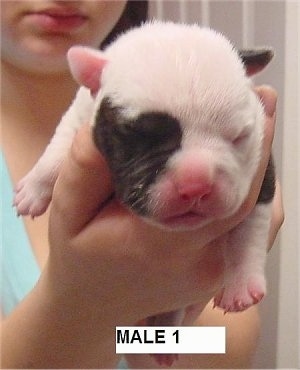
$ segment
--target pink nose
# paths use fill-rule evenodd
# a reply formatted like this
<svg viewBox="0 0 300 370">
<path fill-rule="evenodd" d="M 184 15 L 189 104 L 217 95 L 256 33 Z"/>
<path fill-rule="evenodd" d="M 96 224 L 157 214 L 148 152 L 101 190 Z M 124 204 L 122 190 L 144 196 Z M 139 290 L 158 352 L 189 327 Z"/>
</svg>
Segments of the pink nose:
<svg viewBox="0 0 300 370">
<path fill-rule="evenodd" d="M 211 194 L 212 190 L 212 186 L 213 185 L 208 182 L 204 182 L 198 181 L 200 182 L 192 182 L 182 183 L 179 185 L 177 185 L 177 189 L 178 193 L 182 200 L 191 200 L 195 198 L 202 199 L 206 198 L 207 197 Z"/>
<path fill-rule="evenodd" d="M 186 201 L 196 199 L 203 199 L 208 197 L 212 193 L 214 181 L 214 168 L 210 160 L 202 160 L 194 156 L 186 157 L 184 161 L 179 162 L 174 170 L 173 175 L 173 179 L 179 198 Z"/>
</svg>

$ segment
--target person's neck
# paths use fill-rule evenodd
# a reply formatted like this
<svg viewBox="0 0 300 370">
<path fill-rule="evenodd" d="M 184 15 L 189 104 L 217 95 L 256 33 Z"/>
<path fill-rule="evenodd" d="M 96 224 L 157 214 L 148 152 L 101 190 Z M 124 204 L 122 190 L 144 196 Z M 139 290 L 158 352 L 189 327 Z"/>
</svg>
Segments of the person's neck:
<svg viewBox="0 0 300 370">
<path fill-rule="evenodd" d="M 12 67 L 6 63 L 2 63 L 1 96 L 2 114 L 9 119 L 10 124 L 14 122 L 19 125 L 20 130 L 24 124 L 23 129 L 32 130 L 33 132 L 37 129 L 40 135 L 42 130 L 47 135 L 51 135 L 59 120 L 70 104 L 77 90 L 77 86 L 68 72 L 59 74 L 47 75 L 37 75 L 26 73 L 27 72 Z"/>
</svg>

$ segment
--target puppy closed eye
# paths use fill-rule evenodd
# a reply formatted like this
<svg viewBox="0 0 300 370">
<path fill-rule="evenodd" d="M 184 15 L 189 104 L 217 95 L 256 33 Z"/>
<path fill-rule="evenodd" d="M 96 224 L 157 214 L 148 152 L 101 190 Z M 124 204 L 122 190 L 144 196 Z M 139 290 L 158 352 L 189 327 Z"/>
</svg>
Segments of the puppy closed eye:
<svg viewBox="0 0 300 370">
<path fill-rule="evenodd" d="M 237 135 L 232 138 L 231 138 L 230 142 L 231 140 L 232 145 L 236 147 L 241 145 L 245 143 L 248 138 L 250 137 L 251 133 L 251 131 L 249 129 L 245 129 Z"/>
</svg>

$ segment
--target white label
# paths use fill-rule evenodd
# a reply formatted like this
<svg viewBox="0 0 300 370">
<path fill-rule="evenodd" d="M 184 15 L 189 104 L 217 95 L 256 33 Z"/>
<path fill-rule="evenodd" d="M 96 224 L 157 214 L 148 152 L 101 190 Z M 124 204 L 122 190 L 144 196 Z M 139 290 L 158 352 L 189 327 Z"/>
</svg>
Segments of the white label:
<svg viewBox="0 0 300 370">
<path fill-rule="evenodd" d="M 225 327 L 172 327 L 116 327 L 116 354 L 157 354 L 161 353 L 166 354 L 215 354 L 224 354 L 226 350 L 226 334 Z"/>
</svg>

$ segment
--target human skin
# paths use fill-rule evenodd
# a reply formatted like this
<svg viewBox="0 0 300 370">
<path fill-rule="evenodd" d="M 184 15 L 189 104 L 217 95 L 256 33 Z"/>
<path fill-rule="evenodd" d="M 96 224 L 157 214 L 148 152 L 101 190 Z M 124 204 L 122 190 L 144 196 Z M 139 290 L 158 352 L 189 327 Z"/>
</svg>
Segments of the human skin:
<svg viewBox="0 0 300 370">
<path fill-rule="evenodd" d="M 266 134 L 263 160 L 249 197 L 237 215 L 228 220 L 208 225 L 204 233 L 181 234 L 165 233 L 148 225 L 130 213 L 114 200 L 106 202 L 113 190 L 108 169 L 103 158 L 93 145 L 88 127 L 83 128 L 78 134 L 63 168 L 56 187 L 50 217 L 48 246 L 48 215 L 34 221 L 26 220 L 26 226 L 43 271 L 38 284 L 3 323 L 2 367 L 53 368 L 73 367 L 80 368 L 113 368 L 117 360 L 114 350 L 114 327 L 119 324 L 133 324 L 147 316 L 199 301 L 204 307 L 219 287 L 222 279 L 222 258 L 213 240 L 237 224 L 249 213 L 256 201 L 270 149 L 274 121 L 269 117 L 266 121 Z M 24 32 L 23 23 L 15 23 L 13 16 L 11 26 L 15 27 L 17 39 L 13 40 L 17 49 L 29 54 L 10 53 L 7 47 L 2 66 L 3 100 L 3 147 L 14 183 L 29 170 L 49 140 L 61 114 L 69 103 L 77 87 L 67 73 L 65 60 L 62 55 L 75 41 L 71 36 L 58 54 L 50 48 L 56 45 L 56 37 L 43 37 L 43 44 L 36 44 L 34 34 Z M 275 109 L 275 99 L 273 90 L 264 88 L 257 93 L 263 96 L 266 108 Z M 9 2 L 2 2 L 2 14 L 5 6 L 11 3 L 27 4 L 36 2 Z M 44 56 L 44 49 L 54 52 L 47 55 L 47 65 Z M 278 222 L 274 225 L 273 238 L 279 226 Z M 31 52 L 35 55 L 34 60 L 28 59 Z M 38 68 L 42 61 L 44 65 L 43 71 Z M 53 78 L 59 72 L 60 78 Z M 40 47 L 33 50 L 32 45 Z"/>
<path fill-rule="evenodd" d="M 126 1 L 30 1 L 5 1 L 1 1 L 1 131 L 1 146 L 9 171 L 13 185 L 32 168 L 49 142 L 60 119 L 71 103 L 78 88 L 77 84 L 71 76 L 66 58 L 66 54 L 70 47 L 76 44 L 98 47 L 116 23 L 125 7 Z M 28 218 L 23 219 L 34 254 L 41 269 L 42 269 L 48 257 L 48 213 L 33 222 Z M 51 14 L 73 14 L 84 15 L 85 21 L 80 27 L 70 28 L 61 27 L 59 32 L 48 23 L 47 12 Z M 60 21 L 54 17 L 54 21 L 60 25 Z M 41 18 L 35 16 L 41 12 Z M 45 24 L 40 21 L 46 18 Z"/>
<path fill-rule="evenodd" d="M 117 325 L 133 325 L 142 318 L 197 302 L 204 307 L 221 285 L 223 271 L 222 254 L 213 241 L 240 222 L 251 210 L 256 202 L 270 150 L 275 122 L 273 117 L 266 119 L 264 149 L 261 163 L 249 196 L 237 214 L 227 220 L 213 222 L 200 231 L 167 233 L 146 223 L 128 211 L 116 199 L 108 200 L 113 190 L 109 171 L 104 159 L 92 143 L 89 126 L 81 129 L 75 139 L 70 152 L 64 164 L 54 191 L 49 224 L 50 255 L 40 280 L 31 293 L 6 321 L 3 327 L 3 366 L 8 367 L 114 367 L 117 359 L 114 353 L 114 330 Z M 261 96 L 266 100 L 274 98 L 272 90 L 268 89 Z"/>
<path fill-rule="evenodd" d="M 1 4 L 1 33 L 1 58 L 7 63 L 11 64 L 16 68 L 22 69 L 34 75 L 39 74 L 47 75 L 48 74 L 64 73 L 68 70 L 65 56 L 68 49 L 74 44 L 87 45 L 97 48 L 111 30 L 121 14 L 127 1 L 69 1 L 65 2 L 59 1 L 11 1 L 3 0 Z M 74 15 L 82 19 L 77 27 L 69 26 L 61 19 L 63 15 Z M 53 19 L 47 14 L 53 14 L 62 16 Z M 70 18 L 68 23 L 74 22 Z"/>
</svg>

